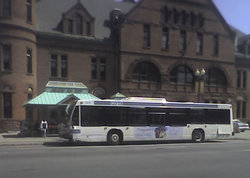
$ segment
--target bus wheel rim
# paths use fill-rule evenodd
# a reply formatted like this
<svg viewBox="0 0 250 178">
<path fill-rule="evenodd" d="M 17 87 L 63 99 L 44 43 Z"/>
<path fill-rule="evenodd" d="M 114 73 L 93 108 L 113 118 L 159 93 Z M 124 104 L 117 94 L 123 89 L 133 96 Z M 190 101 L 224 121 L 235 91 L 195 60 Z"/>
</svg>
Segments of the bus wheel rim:
<svg viewBox="0 0 250 178">
<path fill-rule="evenodd" d="M 113 142 L 118 142 L 119 140 L 119 135 L 117 134 L 112 134 L 111 138 Z"/>
</svg>

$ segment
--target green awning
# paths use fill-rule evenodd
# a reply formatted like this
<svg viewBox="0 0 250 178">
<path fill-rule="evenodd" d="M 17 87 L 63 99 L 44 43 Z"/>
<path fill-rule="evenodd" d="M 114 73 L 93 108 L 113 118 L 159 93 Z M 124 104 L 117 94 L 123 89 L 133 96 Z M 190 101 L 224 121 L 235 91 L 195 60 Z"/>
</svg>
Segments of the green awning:
<svg viewBox="0 0 250 178">
<path fill-rule="evenodd" d="M 68 100 L 71 99 L 88 100 L 100 100 L 99 98 L 89 93 L 85 94 L 79 93 L 74 94 L 66 93 L 47 92 L 43 92 L 43 93 L 33 99 L 32 99 L 23 105 L 58 105 L 62 104 Z"/>
</svg>

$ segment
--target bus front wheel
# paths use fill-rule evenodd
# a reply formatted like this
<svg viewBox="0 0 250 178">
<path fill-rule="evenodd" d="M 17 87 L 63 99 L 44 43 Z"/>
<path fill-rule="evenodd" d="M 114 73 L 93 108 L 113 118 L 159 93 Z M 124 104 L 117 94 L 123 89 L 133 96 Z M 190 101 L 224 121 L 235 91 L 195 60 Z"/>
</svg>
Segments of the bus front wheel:
<svg viewBox="0 0 250 178">
<path fill-rule="evenodd" d="M 119 131 L 110 131 L 107 136 L 107 140 L 109 144 L 113 145 L 117 145 L 121 143 L 122 141 L 122 133 Z"/>
<path fill-rule="evenodd" d="M 204 132 L 204 131 L 200 129 L 195 129 L 197 130 L 194 130 L 192 134 L 192 138 L 193 142 L 199 143 L 203 142 L 205 138 L 203 137 L 205 137 Z"/>
</svg>

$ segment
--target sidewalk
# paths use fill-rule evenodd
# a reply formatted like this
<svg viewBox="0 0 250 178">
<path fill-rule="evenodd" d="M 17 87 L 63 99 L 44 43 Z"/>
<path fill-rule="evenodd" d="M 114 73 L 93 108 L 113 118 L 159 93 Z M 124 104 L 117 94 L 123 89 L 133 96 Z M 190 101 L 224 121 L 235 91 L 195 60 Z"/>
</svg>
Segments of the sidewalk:
<svg viewBox="0 0 250 178">
<path fill-rule="evenodd" d="M 59 144 L 64 142 L 67 140 L 57 137 L 53 136 L 43 137 L 20 137 L 18 134 L 18 132 L 13 132 L 9 133 L 0 133 L 0 146 L 8 146 L 27 145 L 35 145 L 54 144 Z M 250 131 L 246 131 L 244 132 L 238 133 L 233 136 L 228 138 L 222 139 L 220 140 L 250 140 Z"/>
<path fill-rule="evenodd" d="M 64 141 L 66 140 L 61 139 L 58 137 L 52 136 L 54 137 L 48 136 L 50 137 L 21 137 L 18 132 L 12 132 L 8 133 L 0 133 L 0 146 L 8 146 L 25 145 L 43 145 L 45 143 L 54 143 L 58 142 L 59 143 Z"/>
</svg>

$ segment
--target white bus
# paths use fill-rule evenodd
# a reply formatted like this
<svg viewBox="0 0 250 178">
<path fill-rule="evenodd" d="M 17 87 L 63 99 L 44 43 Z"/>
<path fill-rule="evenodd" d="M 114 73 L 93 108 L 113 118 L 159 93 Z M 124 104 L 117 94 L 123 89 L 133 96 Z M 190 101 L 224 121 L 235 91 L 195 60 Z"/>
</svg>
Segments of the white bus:
<svg viewBox="0 0 250 178">
<path fill-rule="evenodd" d="M 96 142 L 107 142 L 110 144 L 119 144 L 125 141 L 129 141 L 182 140 L 192 140 L 195 142 L 202 142 L 206 140 L 215 139 L 221 136 L 231 136 L 233 133 L 232 108 L 230 104 L 218 104 L 196 103 L 168 102 L 164 99 L 144 98 L 127 98 L 122 100 L 107 100 L 85 101 L 80 100 L 70 103 L 67 107 L 66 111 L 68 115 L 68 119 L 61 129 L 61 137 L 69 139 L 71 141 Z"/>
</svg>

